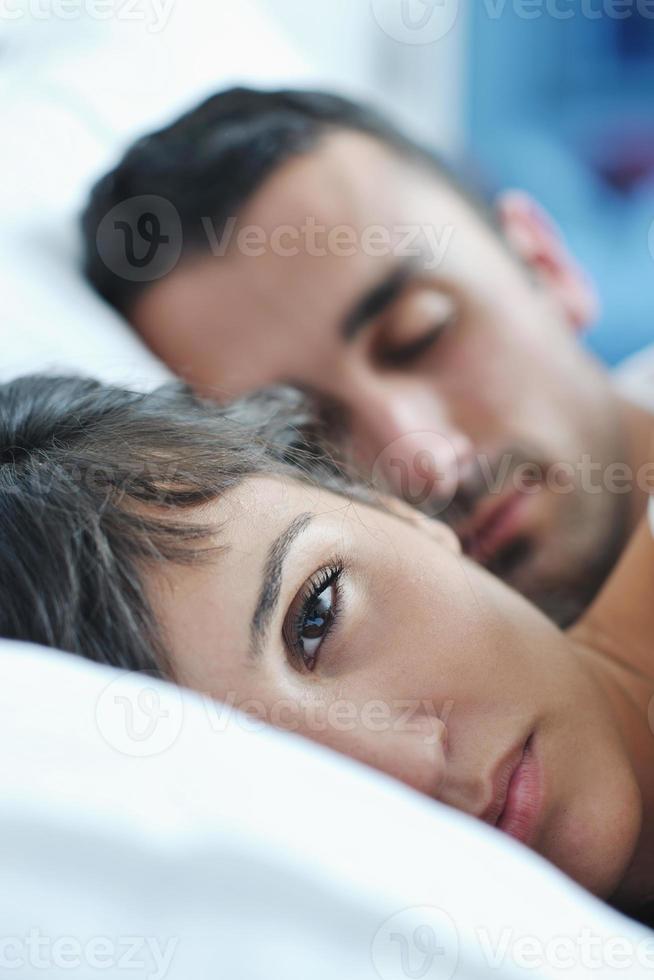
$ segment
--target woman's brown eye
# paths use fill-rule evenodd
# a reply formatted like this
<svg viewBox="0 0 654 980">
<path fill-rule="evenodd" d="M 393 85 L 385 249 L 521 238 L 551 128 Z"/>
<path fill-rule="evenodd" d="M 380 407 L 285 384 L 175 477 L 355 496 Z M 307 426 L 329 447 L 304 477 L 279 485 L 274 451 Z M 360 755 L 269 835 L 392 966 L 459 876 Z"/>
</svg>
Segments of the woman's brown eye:
<svg viewBox="0 0 654 980">
<path fill-rule="evenodd" d="M 291 619 L 290 628 L 285 625 L 283 631 L 284 637 L 288 646 L 307 670 L 314 670 L 317 663 L 320 647 L 333 627 L 339 595 L 338 582 L 343 568 L 339 566 L 323 570 L 308 584 L 303 598 L 299 596 L 294 605 L 297 609 L 297 600 L 301 603 L 297 612 L 291 609 L 290 613 Z"/>
<path fill-rule="evenodd" d="M 317 596 L 303 618 L 299 633 L 298 639 L 305 664 L 311 669 L 315 666 L 318 650 L 325 636 L 331 627 L 334 617 L 335 595 L 335 585 L 331 584 Z"/>
</svg>

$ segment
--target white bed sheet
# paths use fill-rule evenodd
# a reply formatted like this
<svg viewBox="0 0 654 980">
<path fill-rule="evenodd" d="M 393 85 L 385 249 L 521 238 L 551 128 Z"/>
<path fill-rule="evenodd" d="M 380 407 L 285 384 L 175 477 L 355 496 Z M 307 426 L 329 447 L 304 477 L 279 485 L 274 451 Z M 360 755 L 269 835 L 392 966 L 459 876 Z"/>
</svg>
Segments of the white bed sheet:
<svg viewBox="0 0 654 980">
<path fill-rule="evenodd" d="M 422 977 L 462 980 L 567 977 L 604 979 L 620 973 L 636 980 L 654 970 L 654 936 L 587 896 L 545 862 L 493 830 L 414 793 L 394 781 L 298 737 L 269 730 L 235 712 L 166 685 L 37 648 L 0 641 L 0 869 L 0 966 L 14 963 L 7 977 L 92 978 L 100 947 L 106 966 L 96 974 L 115 980 L 126 975 L 172 980 L 241 980 L 326 980 Z M 126 974 L 120 963 L 130 944 L 140 971 Z M 33 969 L 35 942 L 47 972 Z"/>
</svg>

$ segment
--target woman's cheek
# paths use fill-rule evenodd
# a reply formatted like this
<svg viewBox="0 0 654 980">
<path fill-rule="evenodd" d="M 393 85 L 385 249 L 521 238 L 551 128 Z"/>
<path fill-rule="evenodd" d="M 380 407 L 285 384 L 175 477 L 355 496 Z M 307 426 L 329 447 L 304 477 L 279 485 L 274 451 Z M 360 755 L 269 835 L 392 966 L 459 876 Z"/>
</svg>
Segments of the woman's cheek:
<svg viewBox="0 0 654 980">
<path fill-rule="evenodd" d="M 393 703 L 377 699 L 358 704 L 345 698 L 332 703 L 329 722 L 325 727 L 304 733 L 332 749 L 384 773 L 433 798 L 437 798 L 444 778 L 445 764 L 446 728 L 439 720 L 428 717 L 422 711 L 420 704 L 413 704 L 405 701 Z"/>
</svg>

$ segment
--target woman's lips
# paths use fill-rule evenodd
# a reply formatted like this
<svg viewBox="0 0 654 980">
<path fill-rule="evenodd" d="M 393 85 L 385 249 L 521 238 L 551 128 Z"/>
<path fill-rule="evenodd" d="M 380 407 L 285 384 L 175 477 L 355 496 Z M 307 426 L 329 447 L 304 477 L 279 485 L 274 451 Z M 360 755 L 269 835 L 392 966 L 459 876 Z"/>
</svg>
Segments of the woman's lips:
<svg viewBox="0 0 654 980">
<path fill-rule="evenodd" d="M 492 803 L 482 815 L 482 819 L 527 845 L 532 843 L 537 829 L 543 798 L 542 772 L 534 746 L 534 737 L 533 732 L 525 742 L 499 769 L 494 786 L 495 793 Z"/>
<path fill-rule="evenodd" d="M 505 805 L 496 825 L 499 829 L 527 845 L 533 842 L 542 804 L 542 783 L 540 766 L 533 747 L 533 736 L 529 736 L 521 760 L 510 781 Z"/>
</svg>

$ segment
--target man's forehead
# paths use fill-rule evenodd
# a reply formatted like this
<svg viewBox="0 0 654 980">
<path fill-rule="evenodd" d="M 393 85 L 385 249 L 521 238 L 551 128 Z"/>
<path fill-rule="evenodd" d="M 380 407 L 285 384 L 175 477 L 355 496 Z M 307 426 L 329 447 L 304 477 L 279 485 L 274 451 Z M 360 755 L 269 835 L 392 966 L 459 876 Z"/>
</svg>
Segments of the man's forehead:
<svg viewBox="0 0 654 980">
<path fill-rule="evenodd" d="M 411 209 L 412 190 L 420 185 L 423 194 L 427 188 L 440 197 L 454 197 L 455 192 L 444 184 L 435 172 L 431 174 L 377 139 L 366 134 L 347 131 L 339 131 L 325 135 L 312 150 L 281 165 L 253 196 L 243 210 L 241 217 L 244 222 L 303 222 L 308 215 L 327 225 L 348 222 L 400 220 L 402 211 Z"/>
<path fill-rule="evenodd" d="M 413 164 L 377 140 L 359 133 L 339 132 L 324 138 L 313 151 L 289 161 L 270 177 L 238 216 L 222 254 L 193 255 L 180 267 L 145 293 L 133 319 L 154 350 L 183 375 L 194 381 L 227 384 L 236 392 L 298 376 L 305 382 L 308 347 L 327 371 L 349 315 L 409 261 L 415 266 L 417 258 L 398 255 L 398 249 L 422 249 L 425 243 L 419 229 L 459 228 L 466 218 L 464 201 L 438 177 Z M 430 246 L 435 257 L 445 239 L 438 237 Z M 418 233 L 407 239 L 407 225 Z M 463 246 L 457 235 L 457 250 Z"/>
</svg>

